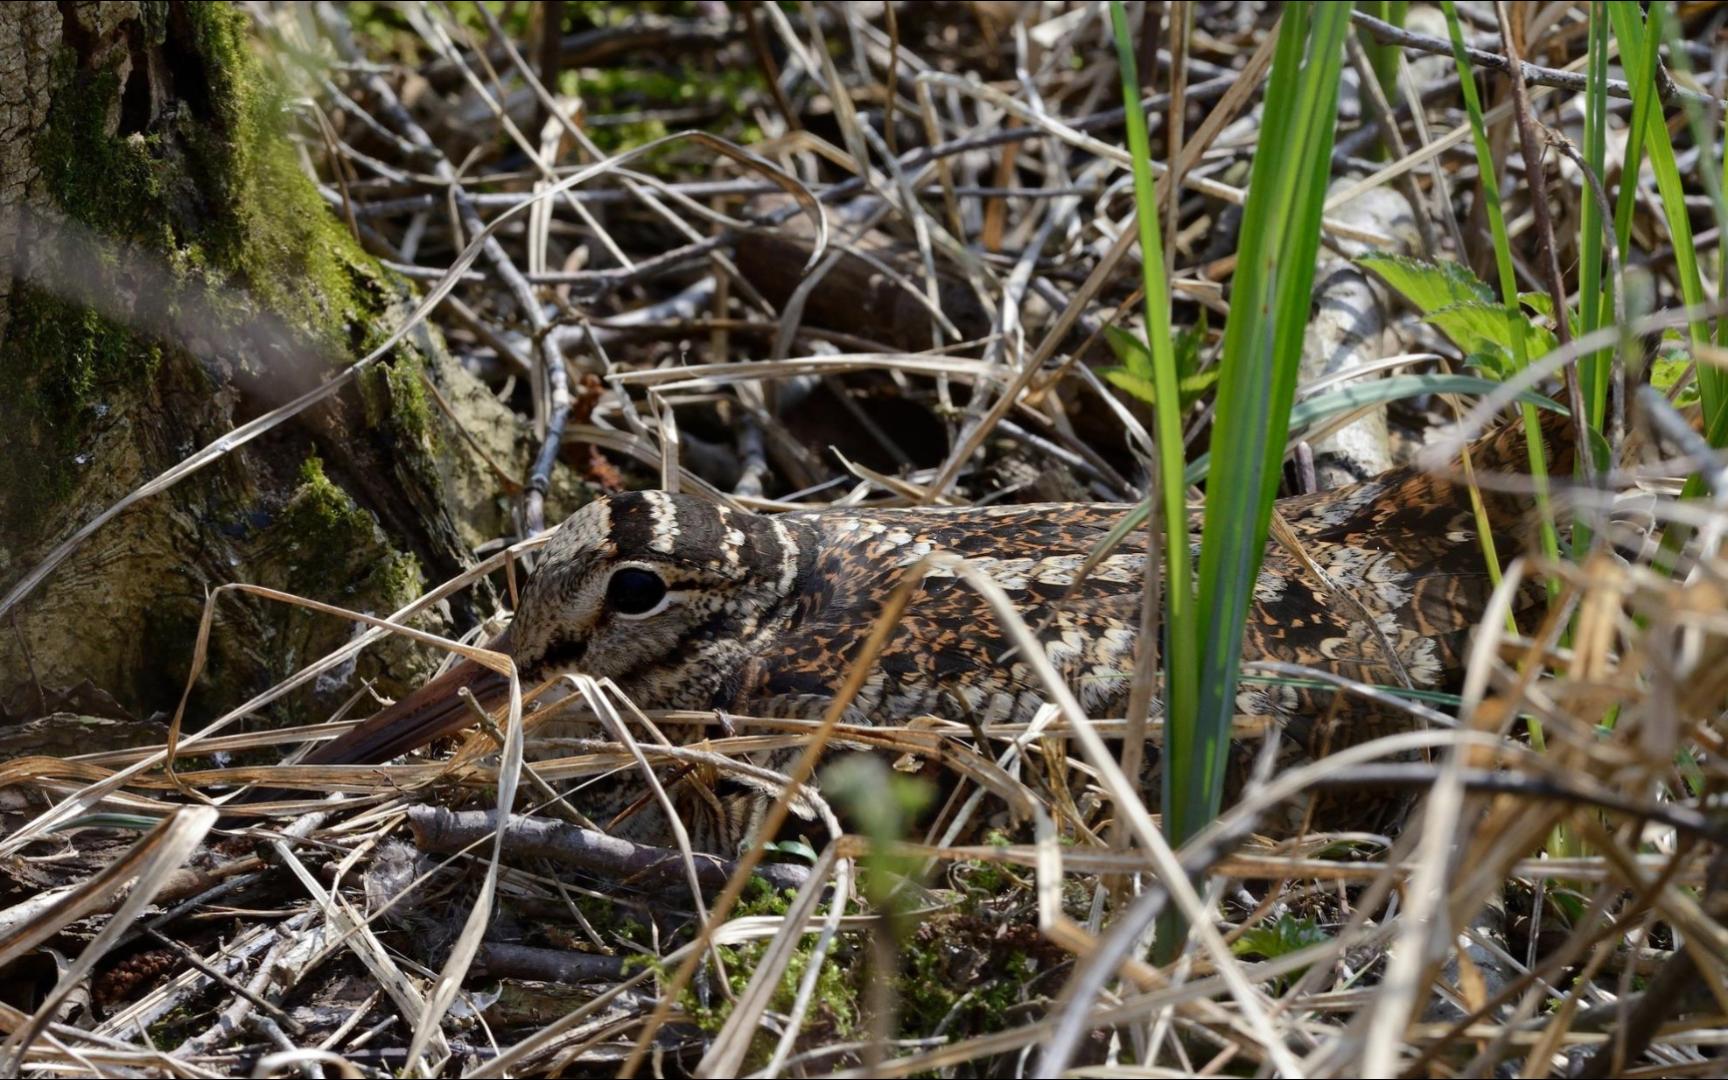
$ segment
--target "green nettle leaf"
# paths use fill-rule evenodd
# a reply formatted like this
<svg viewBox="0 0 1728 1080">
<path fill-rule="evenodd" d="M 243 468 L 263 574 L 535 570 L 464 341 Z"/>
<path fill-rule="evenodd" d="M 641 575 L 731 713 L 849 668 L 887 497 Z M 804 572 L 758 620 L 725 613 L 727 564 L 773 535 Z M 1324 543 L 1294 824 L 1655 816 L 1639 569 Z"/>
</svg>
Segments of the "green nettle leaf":
<svg viewBox="0 0 1728 1080">
<path fill-rule="evenodd" d="M 1178 383 L 1184 408 L 1196 400 L 1220 380 L 1220 367 L 1214 367 L 1185 376 Z"/>
<path fill-rule="evenodd" d="M 1428 314 L 1425 320 L 1440 330 L 1466 354 L 1496 354 L 1511 357 L 1511 337 L 1504 308 L 1496 302 L 1485 300 L 1460 302 Z"/>
<path fill-rule="evenodd" d="M 1666 393 L 1682 380 L 1691 368 L 1691 361 L 1682 354 L 1675 354 L 1664 351 L 1652 362 L 1650 370 L 1650 382 L 1656 388 Z M 1696 380 L 1680 390 L 1675 396 L 1675 403 L 1682 406 L 1698 403 L 1700 397 Z"/>
<path fill-rule="evenodd" d="M 1152 405 L 1156 400 L 1155 383 L 1149 378 L 1143 377 L 1126 367 L 1119 366 L 1102 369 L 1101 373 L 1108 382 L 1139 400 Z M 1178 391 L 1181 409 L 1186 410 L 1198 400 L 1218 382 L 1221 370 L 1215 366 L 1206 370 L 1184 375 L 1178 382 Z"/>
<path fill-rule="evenodd" d="M 1551 319 L 1553 315 L 1553 301 L 1551 295 L 1541 292 L 1528 291 L 1519 293 L 1521 305 Z"/>
<path fill-rule="evenodd" d="M 1532 359 L 1539 358 L 1558 347 L 1558 341 L 1553 331 L 1542 325 L 1528 321 L 1524 321 L 1518 324 L 1524 335 L 1525 356 Z"/>
<path fill-rule="evenodd" d="M 1440 330 L 1469 356 L 1483 354 L 1501 358 L 1503 362 L 1497 366 L 1503 372 L 1511 370 L 1516 352 L 1514 334 L 1522 334 L 1523 355 L 1527 357 L 1541 356 L 1556 347 L 1556 338 L 1552 331 L 1525 318 L 1511 318 L 1501 304 L 1488 300 L 1469 300 L 1427 314 L 1426 320 Z"/>
<path fill-rule="evenodd" d="M 1263 924 L 1242 934 L 1233 944 L 1232 951 L 1239 956 L 1252 956 L 1270 960 L 1298 951 L 1309 946 L 1320 944 L 1330 940 L 1330 935 L 1311 917 L 1298 918 L 1284 913 L 1272 924 Z"/>
<path fill-rule="evenodd" d="M 1522 307 L 1535 315 L 1529 318 L 1509 319 L 1505 304 L 1467 267 L 1455 262 L 1434 263 L 1405 256 L 1374 253 L 1356 259 L 1358 265 L 1375 273 L 1458 346 L 1476 367 L 1502 379 L 1515 368 L 1516 344 L 1522 344 L 1525 358 L 1541 356 L 1556 347 L 1554 332 L 1537 322 L 1535 316 L 1553 318 L 1553 299 L 1545 293 L 1527 292 L 1519 295 Z"/>
<path fill-rule="evenodd" d="M 1156 393 L 1151 350 L 1140 336 L 1124 328 L 1109 325 L 1104 331 L 1107 342 L 1121 364 L 1100 371 L 1108 382 L 1148 405 L 1156 402 Z M 1217 365 L 1200 371 L 1202 345 L 1205 339 L 1206 325 L 1203 316 L 1196 325 L 1176 333 L 1172 344 L 1178 377 L 1177 385 L 1180 409 L 1187 410 L 1219 381 L 1220 369 Z"/>
<path fill-rule="evenodd" d="M 1482 352 L 1472 353 L 1466 356 L 1465 363 L 1471 368 L 1481 373 L 1496 382 L 1502 382 L 1513 373 L 1511 359 L 1504 351 L 1495 350 L 1491 352 Z"/>
<path fill-rule="evenodd" d="M 1465 302 L 1494 300 L 1493 291 L 1465 266 L 1455 262 L 1434 263 L 1406 256 L 1381 253 L 1372 253 L 1356 259 L 1357 265 L 1374 272 L 1390 287 L 1425 315 Z"/>
</svg>

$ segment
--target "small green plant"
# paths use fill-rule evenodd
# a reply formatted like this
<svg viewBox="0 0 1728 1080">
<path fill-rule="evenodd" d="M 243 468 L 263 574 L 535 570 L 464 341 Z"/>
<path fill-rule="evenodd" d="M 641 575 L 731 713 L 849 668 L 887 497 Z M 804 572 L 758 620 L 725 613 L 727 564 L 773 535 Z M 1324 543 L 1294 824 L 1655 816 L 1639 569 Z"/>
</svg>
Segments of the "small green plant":
<svg viewBox="0 0 1728 1080">
<path fill-rule="evenodd" d="M 799 837 L 789 840 L 769 842 L 763 845 L 765 850 L 793 857 L 805 862 L 813 864 L 817 860 L 818 854 L 809 843 Z"/>
<path fill-rule="evenodd" d="M 1312 916 L 1300 916 L 1284 913 L 1271 922 L 1264 922 L 1246 931 L 1232 943 L 1232 950 L 1235 955 L 1247 959 L 1273 960 L 1331 940 L 1333 936 L 1318 925 Z M 1306 968 L 1301 968 L 1279 980 L 1281 986 L 1287 979 L 1298 978 Z"/>
<path fill-rule="evenodd" d="M 877 910 L 894 910 L 899 882 L 916 870 L 919 861 L 893 853 L 890 848 L 910 834 L 917 815 L 930 805 L 935 793 L 929 781 L 895 772 L 878 758 L 866 755 L 848 755 L 823 769 L 820 789 L 872 844 L 872 852 L 863 860 L 865 895 Z"/>
<path fill-rule="evenodd" d="M 686 987 L 679 1000 L 686 1015 L 704 1032 L 717 1033 L 730 1017 L 735 999 L 743 994 L 768 949 L 768 941 L 756 940 L 733 946 L 719 945 L 714 947 L 723 957 L 728 979 L 728 993 L 721 998 L 697 993 L 694 987 Z M 841 1037 L 851 1035 L 858 1021 L 857 982 L 850 970 L 831 952 L 823 957 L 814 995 L 814 1010 L 807 1023 Z M 740 900 L 733 917 L 785 916 L 795 898 L 793 889 L 777 891 L 761 878 L 752 878 Z M 770 1008 L 782 1014 L 791 1010 L 800 985 L 814 955 L 815 937 L 807 937 L 793 952 L 772 997 Z M 748 1060 L 759 1064 L 767 1061 L 775 1041 L 763 1031 L 754 1042 Z M 658 966 L 657 958 L 648 958 Z"/>
<path fill-rule="evenodd" d="M 1319 926 L 1316 920 L 1309 916 L 1299 917 L 1286 913 L 1269 923 L 1263 923 L 1242 934 L 1231 946 L 1235 955 L 1247 958 L 1274 959 L 1331 940 L 1331 935 Z"/>
<path fill-rule="evenodd" d="M 1538 320 L 1552 316 L 1552 303 L 1545 293 L 1521 292 L 1515 315 L 1493 298 L 1492 290 L 1463 265 L 1455 262 L 1429 262 L 1404 256 L 1376 253 L 1357 258 L 1357 264 L 1374 272 L 1462 350 L 1471 365 L 1498 382 L 1513 374 L 1519 365 L 1518 358 L 1544 355 L 1556 346 L 1556 335 Z"/>
<path fill-rule="evenodd" d="M 1608 4 L 1609 16 L 1634 101 L 1632 136 L 1627 145 L 1627 165 L 1622 177 L 1637 177 L 1640 153 L 1648 155 L 1672 241 L 1682 298 L 1688 307 L 1702 306 L 1707 299 L 1691 227 L 1685 187 L 1667 125 L 1663 122 L 1657 85 L 1658 50 L 1667 16 L 1667 3 L 1651 3 L 1645 20 L 1641 20 L 1639 4 L 1617 0 Z M 1706 420 L 1706 434 L 1714 446 L 1728 445 L 1728 374 L 1709 364 L 1698 364 L 1697 374 Z M 1623 250 L 1629 244 L 1632 207 L 1638 184 L 1622 181 L 1616 217 L 1617 236 Z M 1689 325 L 1690 338 L 1695 345 L 1709 345 L 1711 338 L 1707 319 L 1698 315 Z M 1701 481 L 1693 479 L 1686 494 L 1693 497 L 1702 491 Z M 1704 154 L 1701 169 L 1708 171 L 1709 154 Z"/>
<path fill-rule="evenodd" d="M 1103 370 L 1102 374 L 1112 384 L 1144 402 L 1154 404 L 1157 395 L 1153 359 L 1145 339 L 1121 327 L 1105 327 L 1106 340 L 1120 364 Z M 1203 315 L 1195 325 L 1177 331 L 1174 340 L 1174 356 L 1178 378 L 1179 410 L 1184 414 L 1217 384 L 1220 372 L 1218 366 L 1202 367 L 1201 349 L 1206 333 L 1206 323 Z"/>
</svg>

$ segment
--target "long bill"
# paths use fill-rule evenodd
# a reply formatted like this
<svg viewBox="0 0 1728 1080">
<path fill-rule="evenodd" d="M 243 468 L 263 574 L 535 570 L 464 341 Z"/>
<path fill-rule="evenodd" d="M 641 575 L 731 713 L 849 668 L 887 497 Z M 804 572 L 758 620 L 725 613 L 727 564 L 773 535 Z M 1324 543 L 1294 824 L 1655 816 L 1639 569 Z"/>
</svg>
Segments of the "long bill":
<svg viewBox="0 0 1728 1080">
<path fill-rule="evenodd" d="M 508 696 L 509 678 L 472 660 L 464 660 L 427 684 L 336 738 L 316 748 L 302 760 L 303 764 L 380 764 L 462 730 L 475 720 L 475 712 L 460 692 L 467 688 L 483 708 L 490 709 Z M 508 652 L 508 630 L 485 645 L 488 650 Z"/>
</svg>

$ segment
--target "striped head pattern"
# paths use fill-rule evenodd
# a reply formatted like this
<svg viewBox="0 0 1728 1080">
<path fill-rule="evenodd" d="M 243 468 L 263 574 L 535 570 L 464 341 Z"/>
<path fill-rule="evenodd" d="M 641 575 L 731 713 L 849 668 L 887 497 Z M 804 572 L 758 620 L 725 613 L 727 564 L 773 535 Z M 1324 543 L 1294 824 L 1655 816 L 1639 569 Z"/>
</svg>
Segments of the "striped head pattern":
<svg viewBox="0 0 1728 1080">
<path fill-rule="evenodd" d="M 793 519 L 734 511 L 688 496 L 646 490 L 601 497 L 578 510 L 555 532 L 523 594 L 510 634 L 510 648 L 526 678 L 534 682 L 573 672 L 616 681 L 639 705 L 651 708 L 707 708 L 724 702 L 735 688 L 742 665 L 765 635 L 773 634 L 787 619 L 814 563 L 816 542 L 810 526 Z"/>
</svg>

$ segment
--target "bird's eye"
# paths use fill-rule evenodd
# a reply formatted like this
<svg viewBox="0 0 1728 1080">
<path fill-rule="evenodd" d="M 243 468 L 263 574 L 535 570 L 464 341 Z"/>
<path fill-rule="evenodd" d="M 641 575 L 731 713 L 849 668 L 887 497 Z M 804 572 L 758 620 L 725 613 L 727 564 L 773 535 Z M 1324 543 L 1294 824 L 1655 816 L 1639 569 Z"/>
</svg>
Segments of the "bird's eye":
<svg viewBox="0 0 1728 1080">
<path fill-rule="evenodd" d="M 607 589 L 607 603 L 620 614 L 628 616 L 638 616 L 648 614 L 661 604 L 668 591 L 666 583 L 659 575 L 649 570 L 633 567 L 626 567 L 615 571 L 609 581 Z"/>
</svg>

